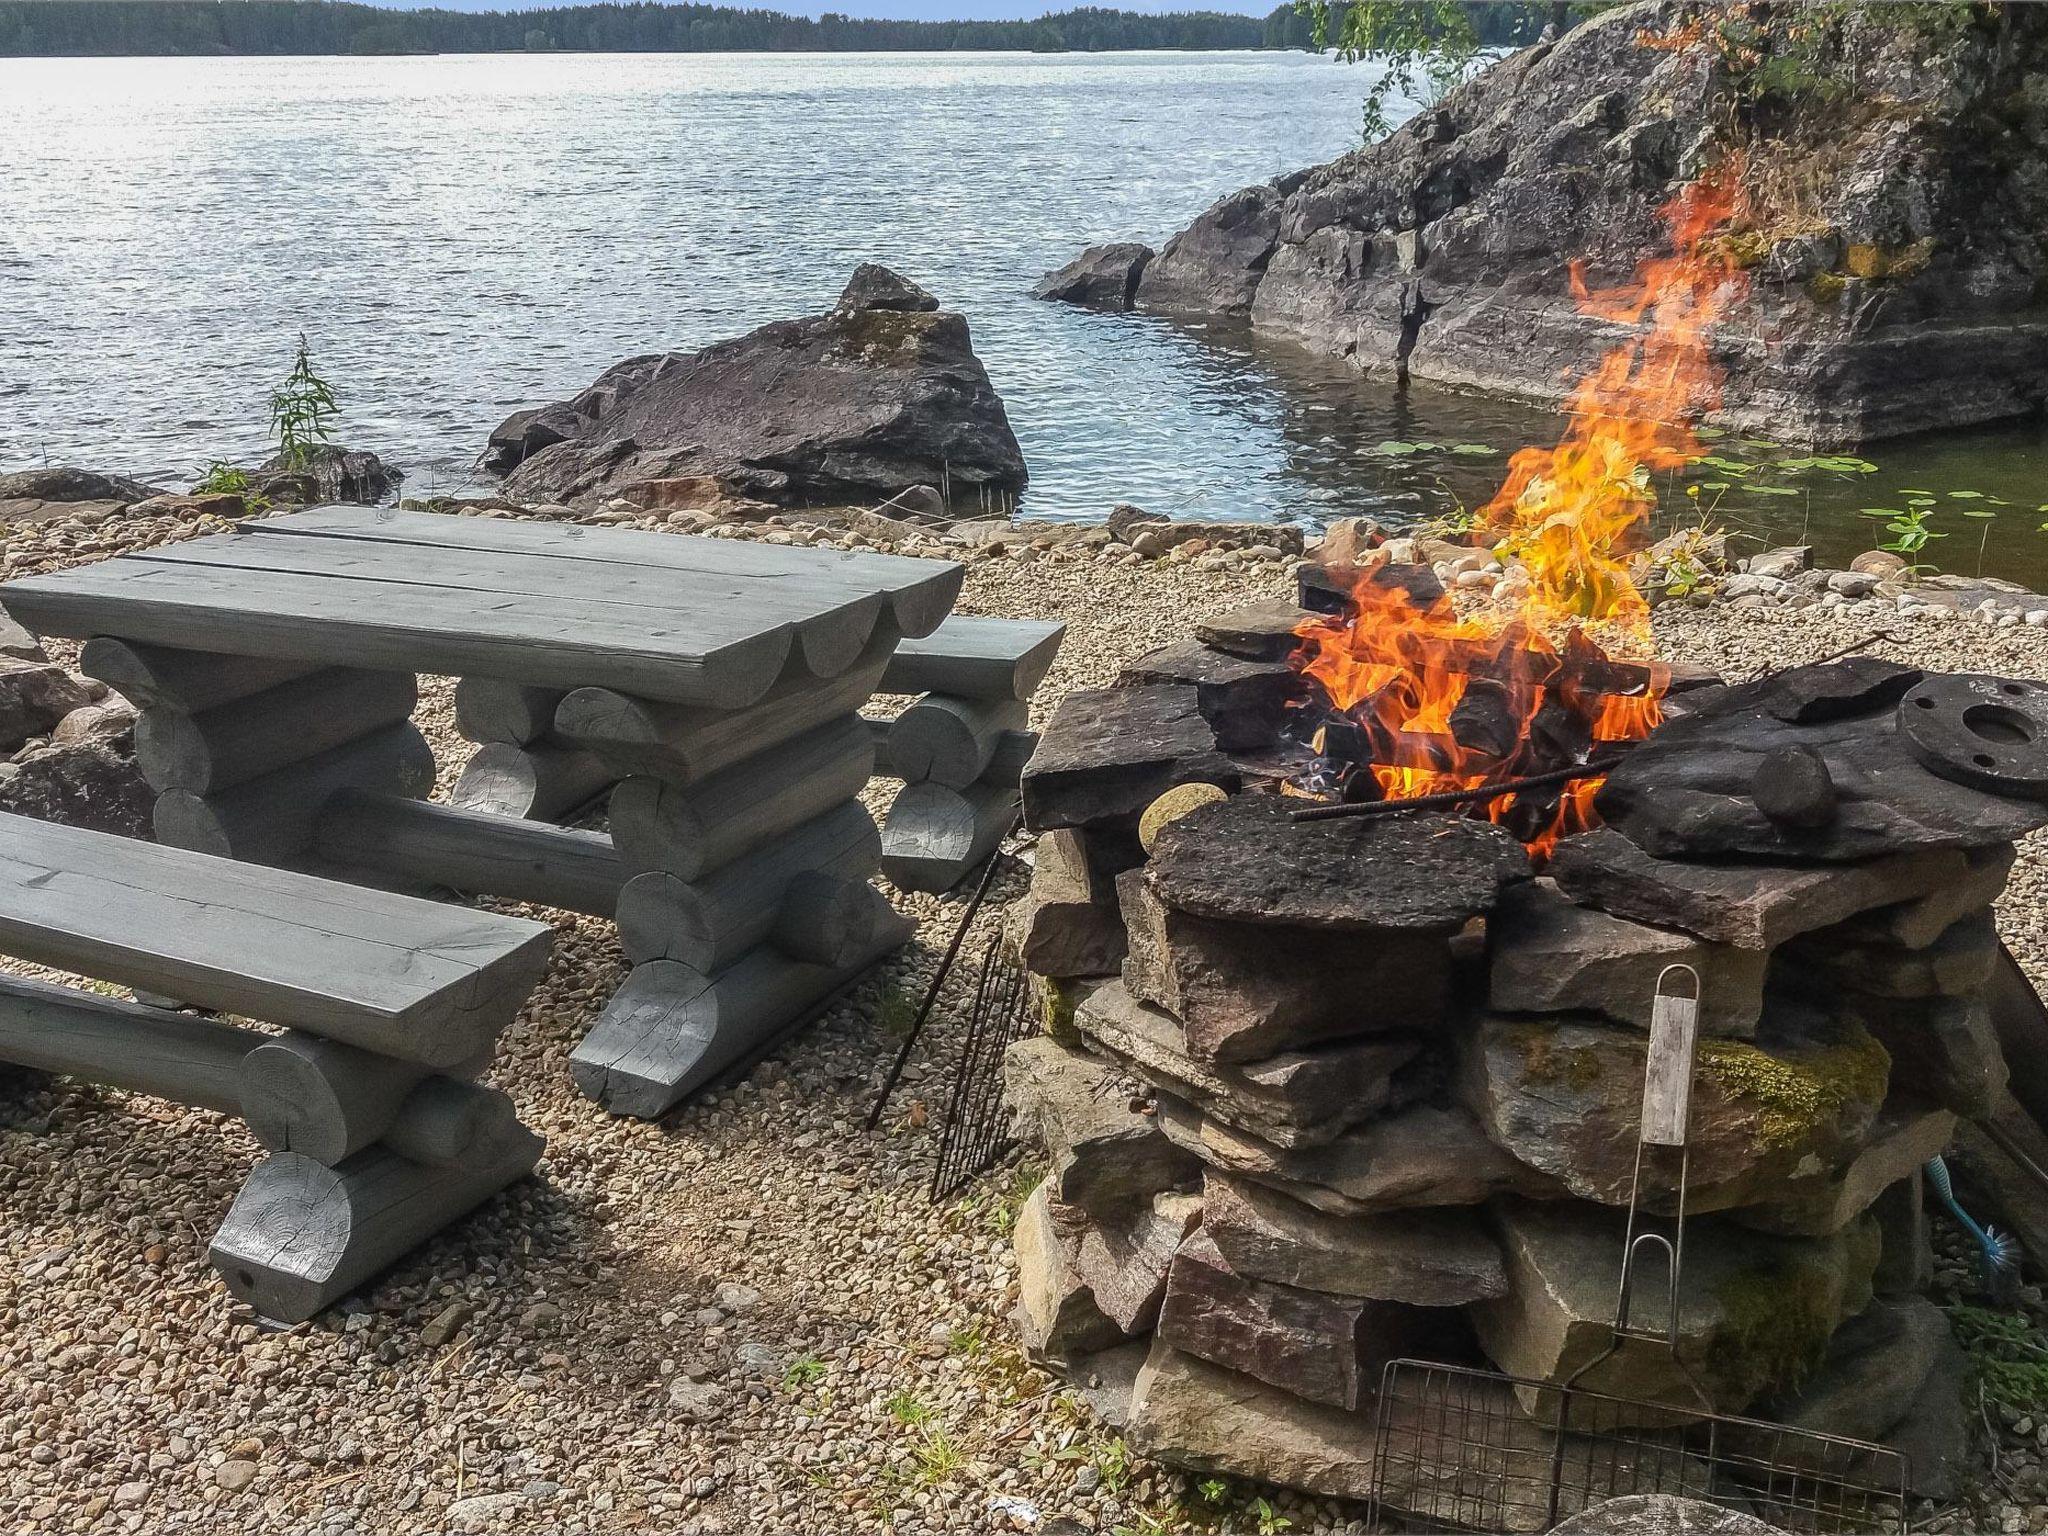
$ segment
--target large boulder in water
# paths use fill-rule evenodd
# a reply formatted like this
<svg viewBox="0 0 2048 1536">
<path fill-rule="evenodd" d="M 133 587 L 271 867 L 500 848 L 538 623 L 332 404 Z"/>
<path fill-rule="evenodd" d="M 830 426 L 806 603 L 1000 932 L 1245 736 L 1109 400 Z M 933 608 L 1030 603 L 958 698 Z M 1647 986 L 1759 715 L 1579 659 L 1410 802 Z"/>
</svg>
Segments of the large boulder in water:
<svg viewBox="0 0 2048 1536">
<path fill-rule="evenodd" d="M 1226 196 L 1165 246 L 1137 280 L 1135 307 L 1162 313 L 1242 316 L 1255 329 L 1374 370 L 1556 403 L 1631 327 L 1580 312 L 1569 277 L 1577 258 L 1594 288 L 1630 282 L 1640 261 L 1670 249 L 1657 209 L 1706 166 L 1740 152 L 1751 205 L 1722 245 L 1750 282 L 1710 338 L 1727 377 L 1716 420 L 1817 442 L 1847 442 L 2031 414 L 2048 395 L 2048 108 L 2048 7 L 2009 6 L 1995 23 L 1918 7 L 1842 8 L 1820 17 L 1801 5 L 1743 7 L 1738 42 L 1698 6 L 1651 0 L 1615 10 L 1500 61 L 1380 142 L 1313 170 Z"/>
<path fill-rule="evenodd" d="M 967 322 L 918 286 L 881 266 L 860 267 L 831 312 L 772 324 L 700 351 L 642 356 L 620 362 L 572 400 L 516 414 L 493 432 L 484 467 L 507 471 L 508 493 L 574 504 L 612 495 L 658 499 L 647 482 L 712 476 L 739 494 L 790 503 L 877 500 L 923 485 L 948 485 L 956 502 L 986 489 L 1015 494 L 1027 483 L 1023 457 L 1000 400 L 971 346 Z"/>
</svg>

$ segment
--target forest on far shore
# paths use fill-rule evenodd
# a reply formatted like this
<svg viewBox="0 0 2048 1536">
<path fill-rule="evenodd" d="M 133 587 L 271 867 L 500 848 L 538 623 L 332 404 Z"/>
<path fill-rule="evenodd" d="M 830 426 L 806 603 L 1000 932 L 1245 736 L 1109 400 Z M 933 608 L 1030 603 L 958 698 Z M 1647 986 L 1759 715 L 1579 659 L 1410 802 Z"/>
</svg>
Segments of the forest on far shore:
<svg viewBox="0 0 2048 1536">
<path fill-rule="evenodd" d="M 1086 6 L 1021 21 L 913 21 L 860 19 L 832 13 L 814 19 L 767 10 L 701 4 L 607 3 L 500 12 L 397 11 L 335 0 L 0 0 L 0 56 L 304 55 L 582 51 L 613 52 L 1111 51 L 1133 49 L 1296 49 L 1312 47 L 1311 23 L 1290 4 L 1262 17 L 1200 11 L 1147 14 Z M 1511 45 L 1533 40 L 1542 26 L 1543 5 L 1468 4 L 1485 43 Z"/>
</svg>

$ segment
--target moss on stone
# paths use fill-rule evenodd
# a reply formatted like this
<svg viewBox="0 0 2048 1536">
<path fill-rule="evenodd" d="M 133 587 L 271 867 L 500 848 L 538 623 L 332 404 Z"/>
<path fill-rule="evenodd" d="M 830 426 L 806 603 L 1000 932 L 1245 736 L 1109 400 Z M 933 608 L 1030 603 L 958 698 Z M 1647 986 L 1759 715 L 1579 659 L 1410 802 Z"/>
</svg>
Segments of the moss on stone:
<svg viewBox="0 0 2048 1536">
<path fill-rule="evenodd" d="M 1891 1059 L 1881 1044 L 1861 1028 L 1853 1028 L 1829 1045 L 1777 1056 L 1750 1042 L 1718 1038 L 1701 1042 L 1697 1055 L 1701 1077 L 1715 1085 L 1727 1099 L 1756 1110 L 1760 1147 L 1776 1151 L 1805 1143 L 1854 1103 L 1881 1103 L 1889 1083 Z"/>
<path fill-rule="evenodd" d="M 1716 1378 L 1741 1383 L 1746 1396 L 1796 1390 L 1823 1361 L 1837 1321 L 1838 1291 L 1829 1276 L 1817 1265 L 1784 1262 L 1741 1271 L 1721 1281 L 1714 1293 L 1725 1318 L 1709 1349 L 1709 1366 Z"/>
<path fill-rule="evenodd" d="M 1557 1084 L 1577 1090 L 1589 1089 L 1601 1080 L 1603 1072 L 1599 1054 L 1590 1048 L 1562 1046 L 1555 1027 L 1532 1022 L 1513 1025 L 1509 1032 L 1510 1042 L 1522 1057 L 1524 1077 L 1533 1082 Z"/>
<path fill-rule="evenodd" d="M 1846 288 L 1846 280 L 1839 274 L 1832 272 L 1818 272 L 1809 278 L 1806 285 L 1809 295 L 1820 303 L 1830 305 L 1838 303 Z"/>
<path fill-rule="evenodd" d="M 1075 1022 L 1077 989 L 1070 983 L 1051 978 L 1035 977 L 1034 982 L 1040 989 L 1039 1008 L 1043 1033 L 1060 1044 L 1075 1049 L 1082 1048 L 1083 1042 Z"/>
</svg>

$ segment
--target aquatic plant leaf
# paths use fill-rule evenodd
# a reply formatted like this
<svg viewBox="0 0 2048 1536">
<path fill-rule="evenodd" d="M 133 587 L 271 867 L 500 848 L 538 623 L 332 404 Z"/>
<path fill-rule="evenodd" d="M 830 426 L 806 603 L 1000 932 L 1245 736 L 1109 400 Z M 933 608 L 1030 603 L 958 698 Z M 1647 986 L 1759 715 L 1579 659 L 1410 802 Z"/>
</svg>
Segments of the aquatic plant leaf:
<svg viewBox="0 0 2048 1536">
<path fill-rule="evenodd" d="M 1387 440 L 1378 444 L 1375 451 L 1383 455 L 1398 457 L 1409 456 L 1422 451 L 1419 444 L 1398 440 Z"/>
<path fill-rule="evenodd" d="M 1500 451 L 1486 444 L 1465 443 L 1453 445 L 1449 451 L 1455 454 L 1473 456 L 1493 456 Z"/>
</svg>

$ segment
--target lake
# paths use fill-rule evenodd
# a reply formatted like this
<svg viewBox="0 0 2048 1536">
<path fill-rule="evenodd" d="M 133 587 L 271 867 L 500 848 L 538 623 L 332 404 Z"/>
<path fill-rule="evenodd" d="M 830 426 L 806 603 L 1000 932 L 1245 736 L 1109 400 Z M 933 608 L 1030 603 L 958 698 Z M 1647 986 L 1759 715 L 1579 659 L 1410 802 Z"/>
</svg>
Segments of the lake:
<svg viewBox="0 0 2048 1536">
<path fill-rule="evenodd" d="M 829 304 L 856 262 L 883 260 L 963 310 L 1022 443 L 1032 478 L 1026 515 L 1095 518 L 1123 499 L 1182 517 L 1315 518 L 1359 512 L 1407 518 L 1485 499 L 1510 448 L 1557 435 L 1550 412 L 1359 379 L 1341 366 L 1218 331 L 1032 301 L 1031 282 L 1091 242 L 1123 237 L 1160 243 L 1221 193 L 1354 147 L 1364 78 L 1358 69 L 1303 54 L 680 55 L 0 61 L 0 469 L 67 461 L 182 484 L 215 458 L 250 460 L 264 451 L 267 400 L 302 330 L 343 403 L 338 438 L 393 459 L 414 491 L 480 489 L 470 467 L 490 427 L 512 408 L 573 393 L 621 356 L 704 343 Z M 1872 448 L 1873 470 L 1717 471 L 1716 517 L 1763 541 L 1806 534 L 1839 560 L 1888 536 L 1858 509 L 1900 506 L 1902 490 L 1934 491 L 1941 564 L 1972 571 L 1986 533 L 1986 569 L 2047 587 L 2048 435 L 2039 426 Z M 1729 444 L 1731 462 L 1801 456 Z"/>
</svg>

